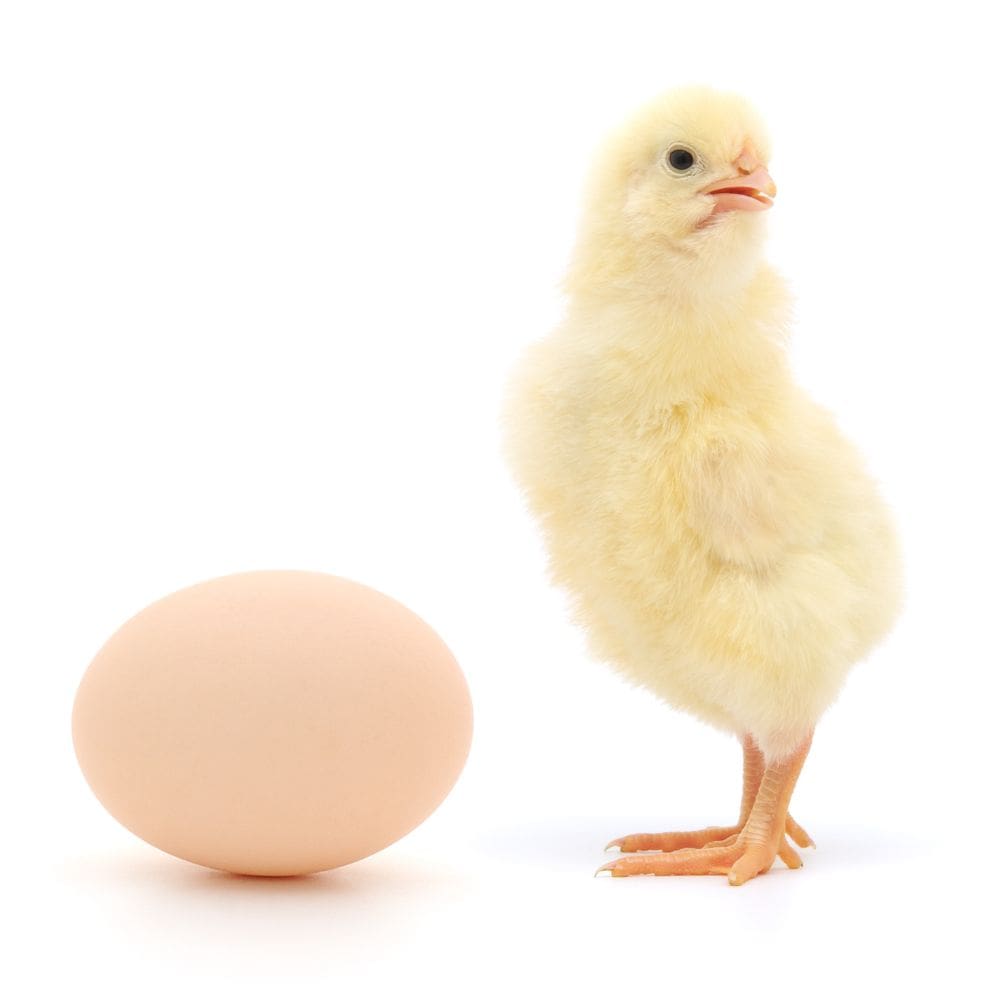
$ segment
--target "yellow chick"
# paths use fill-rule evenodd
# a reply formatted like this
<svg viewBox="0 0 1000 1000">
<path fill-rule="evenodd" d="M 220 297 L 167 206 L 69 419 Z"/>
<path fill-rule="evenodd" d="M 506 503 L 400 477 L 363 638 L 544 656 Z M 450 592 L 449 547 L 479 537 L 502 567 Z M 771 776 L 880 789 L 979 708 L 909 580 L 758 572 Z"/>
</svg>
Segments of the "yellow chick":
<svg viewBox="0 0 1000 1000">
<path fill-rule="evenodd" d="M 516 477 L 544 532 L 553 579 L 568 591 L 594 653 L 668 702 L 743 740 L 744 792 L 738 824 L 680 833 L 632 834 L 611 842 L 623 855 L 598 870 L 614 874 L 725 874 L 736 885 L 768 870 L 777 856 L 794 869 L 802 862 L 787 838 L 804 847 L 813 842 L 788 814 L 789 801 L 818 720 L 837 695 L 850 668 L 888 631 L 899 605 L 899 560 L 892 522 L 859 456 L 828 414 L 795 385 L 784 350 L 789 298 L 781 280 L 762 258 L 764 219 L 777 190 L 767 170 L 770 146 L 760 120 L 743 98 L 703 88 L 685 88 L 655 100 L 611 139 L 597 161 L 566 286 L 568 303 L 564 321 L 548 338 L 532 346 L 514 373 L 505 414 L 506 450 Z"/>
</svg>

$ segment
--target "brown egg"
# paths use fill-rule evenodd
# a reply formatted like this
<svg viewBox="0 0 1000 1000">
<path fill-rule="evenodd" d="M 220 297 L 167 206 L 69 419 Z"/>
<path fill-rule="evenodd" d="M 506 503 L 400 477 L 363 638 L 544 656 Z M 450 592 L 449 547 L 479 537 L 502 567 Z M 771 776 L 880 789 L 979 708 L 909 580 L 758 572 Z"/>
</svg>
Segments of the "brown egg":
<svg viewBox="0 0 1000 1000">
<path fill-rule="evenodd" d="M 355 582 L 320 573 L 275 571 L 239 574 L 199 583 L 152 604 L 121 627 L 100 650 L 81 681 L 73 712 L 73 737 L 79 763 L 95 795 L 115 818 L 144 840 L 169 853 L 211 868 L 256 875 L 298 875 L 343 866 L 385 848 L 418 825 L 441 803 L 459 776 L 469 749 L 472 727 L 471 701 L 463 674 L 445 644 L 427 624 L 395 600 Z"/>
</svg>

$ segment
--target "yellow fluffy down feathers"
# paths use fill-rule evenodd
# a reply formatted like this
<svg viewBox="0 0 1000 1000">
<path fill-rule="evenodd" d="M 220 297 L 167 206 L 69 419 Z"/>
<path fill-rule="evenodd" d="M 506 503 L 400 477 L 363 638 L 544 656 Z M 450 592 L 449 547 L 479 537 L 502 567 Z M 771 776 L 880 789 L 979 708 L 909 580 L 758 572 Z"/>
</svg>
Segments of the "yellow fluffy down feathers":
<svg viewBox="0 0 1000 1000">
<path fill-rule="evenodd" d="M 527 352 L 514 373 L 505 411 L 506 449 L 513 471 L 545 535 L 553 579 L 569 592 L 594 653 L 668 702 L 728 731 L 753 736 L 769 760 L 782 758 L 803 741 L 837 694 L 849 670 L 890 627 L 899 603 L 898 553 L 891 521 L 860 459 L 828 414 L 797 388 L 785 359 L 786 294 L 780 278 L 761 260 L 764 212 L 711 215 L 711 200 L 700 191 L 749 147 L 765 162 L 770 147 L 756 116 L 741 99 L 704 89 L 689 89 L 660 98 L 614 136 L 596 163 L 569 278 L 566 316 L 557 329 Z M 698 169 L 694 177 L 674 176 L 663 157 L 680 142 L 696 152 Z"/>
</svg>

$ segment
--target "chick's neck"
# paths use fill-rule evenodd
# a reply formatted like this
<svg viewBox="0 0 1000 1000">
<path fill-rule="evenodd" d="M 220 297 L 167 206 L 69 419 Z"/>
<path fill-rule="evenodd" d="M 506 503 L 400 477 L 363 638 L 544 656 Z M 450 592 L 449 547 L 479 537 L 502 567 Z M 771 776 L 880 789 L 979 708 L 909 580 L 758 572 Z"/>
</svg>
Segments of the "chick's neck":
<svg viewBox="0 0 1000 1000">
<path fill-rule="evenodd" d="M 788 308 L 787 294 L 781 278 L 767 265 L 760 261 L 746 279 L 738 282 L 696 281 L 694 271 L 687 270 L 687 283 L 661 266 L 603 275 L 605 280 L 581 280 L 578 272 L 567 281 L 571 316 L 583 321 L 571 324 L 575 329 L 587 329 L 588 349 L 615 356 L 617 363 L 631 371 L 637 391 L 689 400 L 723 399 L 735 402 L 759 397 L 762 392 L 772 394 L 788 380 L 785 346 Z"/>
</svg>

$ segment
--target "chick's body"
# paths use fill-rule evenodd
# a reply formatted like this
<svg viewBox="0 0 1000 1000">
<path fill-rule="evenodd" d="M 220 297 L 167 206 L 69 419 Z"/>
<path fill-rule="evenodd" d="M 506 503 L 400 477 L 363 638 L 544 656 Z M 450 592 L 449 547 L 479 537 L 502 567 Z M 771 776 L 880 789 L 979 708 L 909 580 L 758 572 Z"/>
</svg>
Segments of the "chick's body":
<svg viewBox="0 0 1000 1000">
<path fill-rule="evenodd" d="M 525 356 L 515 386 L 510 454 L 531 506 L 542 519 L 554 578 L 570 592 L 595 653 L 669 702 L 737 735 L 751 732 L 768 758 L 787 754 L 806 737 L 835 696 L 849 669 L 888 628 L 897 599 L 895 542 L 887 515 L 852 446 L 841 436 L 827 413 L 807 399 L 790 377 L 781 349 L 784 297 L 777 277 L 763 269 L 737 307 L 703 316 L 656 301 L 624 310 L 614 303 L 572 310 L 564 325 Z M 676 358 L 676 341 L 698 345 Z"/>
<path fill-rule="evenodd" d="M 553 578 L 569 592 L 592 647 L 601 658 L 672 704 L 740 737 L 769 764 L 787 759 L 805 744 L 852 666 L 888 630 L 898 603 L 897 552 L 891 521 L 861 460 L 827 413 L 798 389 L 783 353 L 788 298 L 781 280 L 760 258 L 761 226 L 758 213 L 722 208 L 743 205 L 743 188 L 713 194 L 732 172 L 770 179 L 759 163 L 767 142 L 752 111 L 737 98 L 694 89 L 669 96 L 647 109 L 609 144 L 595 173 L 569 278 L 567 316 L 551 336 L 530 348 L 514 375 L 506 414 L 508 458 L 546 539 Z M 680 143 L 695 156 L 699 177 L 663 165 Z"/>
</svg>

